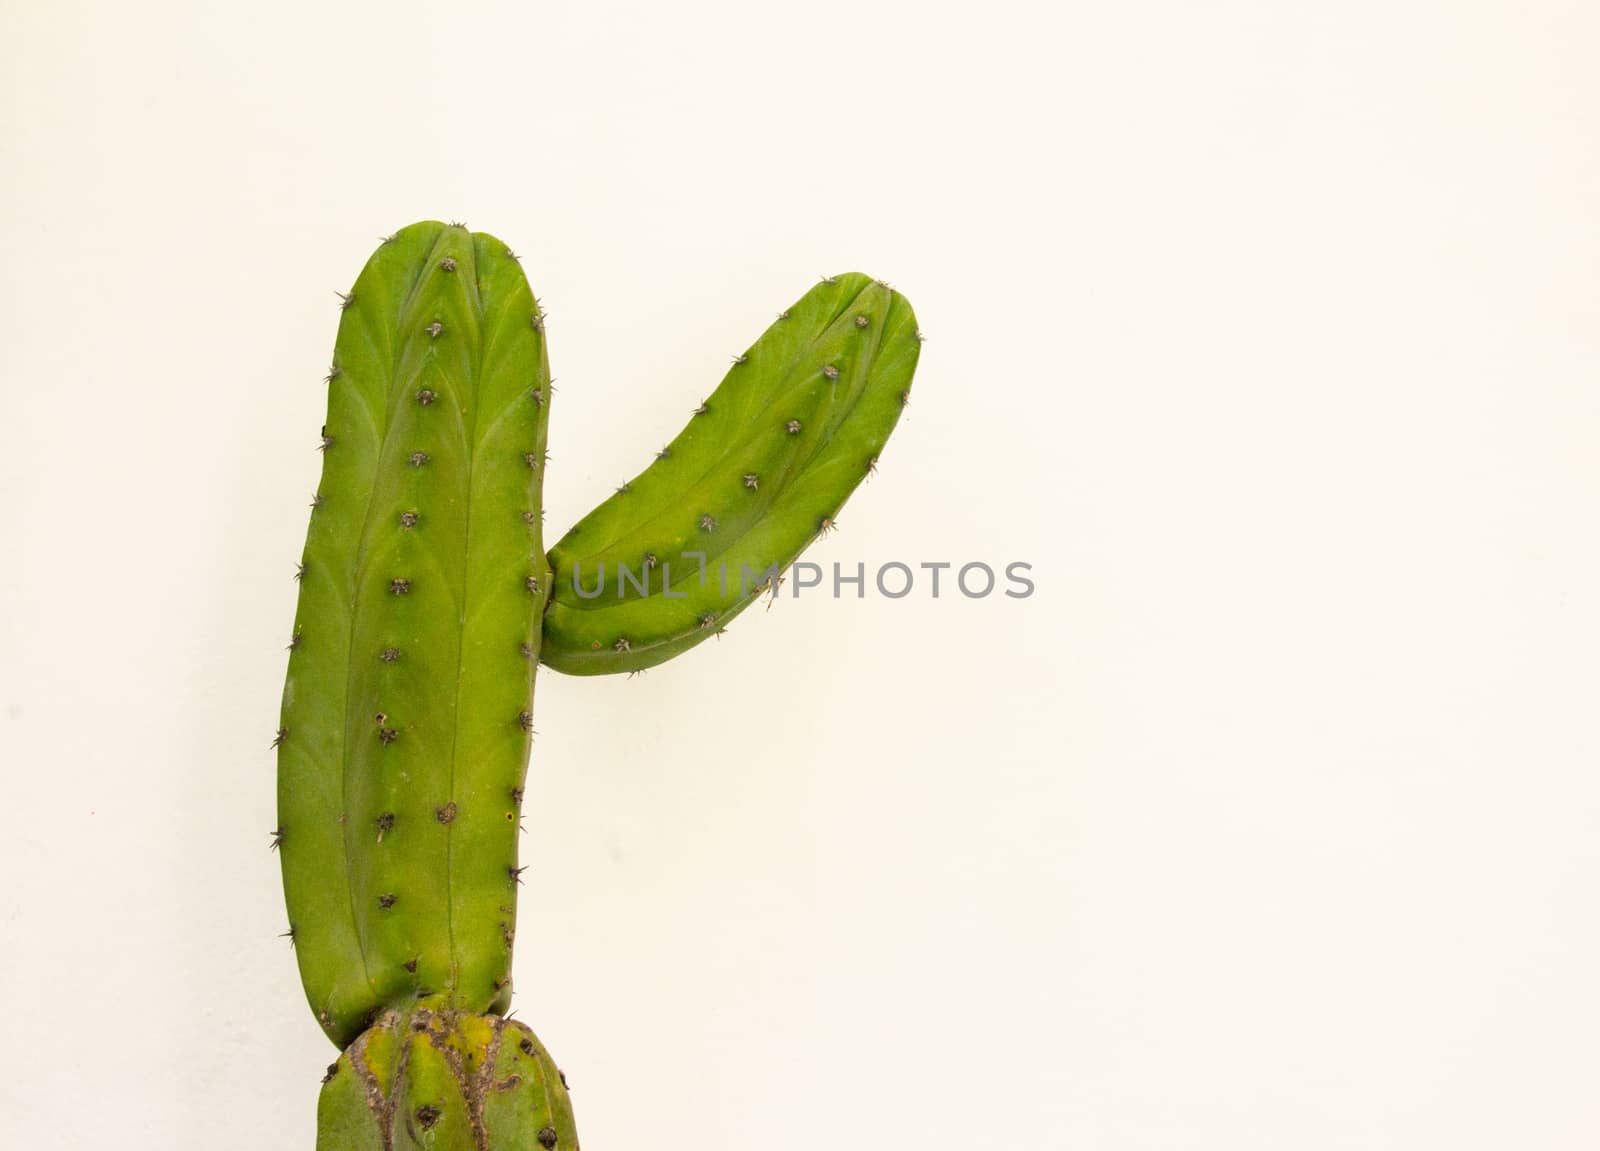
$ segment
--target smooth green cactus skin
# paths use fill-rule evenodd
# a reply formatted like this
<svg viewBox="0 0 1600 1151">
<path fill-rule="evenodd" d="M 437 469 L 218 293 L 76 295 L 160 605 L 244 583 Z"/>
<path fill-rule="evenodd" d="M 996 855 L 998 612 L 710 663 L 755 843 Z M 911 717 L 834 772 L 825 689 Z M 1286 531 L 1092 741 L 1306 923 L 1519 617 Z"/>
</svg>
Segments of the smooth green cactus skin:
<svg viewBox="0 0 1600 1151">
<path fill-rule="evenodd" d="M 714 635 L 770 586 L 769 577 L 786 569 L 812 540 L 832 527 L 843 502 L 871 472 L 906 403 L 921 344 L 912 308 L 902 295 L 860 273 L 827 278 L 784 313 L 736 362 L 688 424 L 647 469 L 579 521 L 548 553 L 556 584 L 545 615 L 541 660 L 558 671 L 582 675 L 637 671 L 654 666 Z"/>
<path fill-rule="evenodd" d="M 392 1151 L 420 1148 L 442 1151 L 578 1151 L 579 1145 L 565 1079 L 531 1030 L 519 1022 L 453 1009 L 441 998 L 425 999 L 408 1008 L 387 1011 L 329 1067 L 318 1106 L 318 1151 Z"/>
<path fill-rule="evenodd" d="M 328 387 L 323 469 L 299 575 L 301 587 L 278 734 L 280 854 L 291 929 L 307 998 L 329 1038 L 344 1047 L 384 1008 L 422 994 L 439 993 L 466 1011 L 502 1010 L 508 1001 L 519 809 L 531 738 L 532 689 L 550 577 L 542 555 L 541 490 L 550 384 L 541 313 L 516 260 L 500 240 L 456 226 L 426 221 L 401 230 L 375 252 L 345 300 Z"/>
</svg>

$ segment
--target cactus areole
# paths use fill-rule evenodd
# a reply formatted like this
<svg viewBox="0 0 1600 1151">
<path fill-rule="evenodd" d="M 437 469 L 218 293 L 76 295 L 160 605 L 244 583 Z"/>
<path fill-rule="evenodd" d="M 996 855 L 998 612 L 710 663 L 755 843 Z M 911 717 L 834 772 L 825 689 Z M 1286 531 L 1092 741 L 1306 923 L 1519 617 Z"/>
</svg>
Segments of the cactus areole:
<svg viewBox="0 0 1600 1151">
<path fill-rule="evenodd" d="M 455 225 L 422 221 L 385 238 L 342 301 L 319 448 L 324 458 L 303 555 L 295 570 L 300 592 L 277 733 L 278 823 L 271 839 L 280 856 L 294 952 L 312 1014 L 341 1054 L 325 1076 L 318 1116 L 318 1151 L 422 1147 L 476 1151 L 578 1147 L 565 1079 L 530 1030 L 501 1018 L 510 1002 L 522 795 L 533 734 L 533 686 L 539 663 L 576 675 L 634 672 L 663 662 L 719 632 L 835 521 L 844 500 L 871 471 L 905 404 L 921 341 L 909 303 L 886 285 L 855 273 L 819 282 L 734 361 L 676 438 L 546 552 L 541 496 L 551 398 L 544 315 L 514 254 L 499 239 Z"/>
</svg>

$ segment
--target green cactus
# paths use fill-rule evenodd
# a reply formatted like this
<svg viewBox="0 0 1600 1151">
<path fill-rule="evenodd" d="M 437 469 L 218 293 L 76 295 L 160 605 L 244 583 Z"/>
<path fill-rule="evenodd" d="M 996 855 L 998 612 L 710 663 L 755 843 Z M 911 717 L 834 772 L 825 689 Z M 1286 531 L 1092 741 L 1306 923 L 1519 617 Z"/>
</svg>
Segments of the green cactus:
<svg viewBox="0 0 1600 1151">
<path fill-rule="evenodd" d="M 862 274 L 829 277 L 787 310 L 732 366 L 721 384 L 650 466 L 576 524 L 549 552 L 557 583 L 544 619 L 543 663 L 565 673 L 590 674 L 640 670 L 662 662 L 717 632 L 764 591 L 815 537 L 832 529 L 843 501 L 871 471 L 906 402 L 920 346 L 914 315 L 906 298 Z"/>
<path fill-rule="evenodd" d="M 529 1031 L 499 1018 L 509 1004 L 520 808 L 531 741 L 534 673 L 539 662 L 579 675 L 638 670 L 660 663 L 722 629 L 835 520 L 841 504 L 871 470 L 905 403 L 921 340 L 908 302 L 885 285 L 856 274 L 829 278 L 806 294 L 750 348 L 651 467 L 580 521 L 546 557 L 541 504 L 550 386 L 542 313 L 513 254 L 498 239 L 457 226 L 425 221 L 388 236 L 345 295 L 329 385 L 322 479 L 313 502 L 277 739 L 279 828 L 274 832 L 302 982 L 319 1024 L 344 1053 L 330 1071 L 319 1111 L 319 1151 L 416 1146 L 499 1151 L 577 1147 L 564 1081 Z"/>
<path fill-rule="evenodd" d="M 318 1107 L 318 1151 L 389 1151 L 393 1148 L 423 1147 L 446 1151 L 481 1151 L 485 1148 L 554 1151 L 577 1151 L 578 1141 L 565 1079 L 535 1035 L 523 1024 L 496 1016 L 458 1011 L 438 997 L 386 1012 L 328 1067 Z"/>
</svg>

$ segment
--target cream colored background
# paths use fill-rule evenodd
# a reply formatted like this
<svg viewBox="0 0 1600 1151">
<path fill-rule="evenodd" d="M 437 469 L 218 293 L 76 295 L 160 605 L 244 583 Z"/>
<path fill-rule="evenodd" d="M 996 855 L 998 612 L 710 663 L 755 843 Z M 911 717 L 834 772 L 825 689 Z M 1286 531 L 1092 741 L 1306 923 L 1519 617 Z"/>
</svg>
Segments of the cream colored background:
<svg viewBox="0 0 1600 1151">
<path fill-rule="evenodd" d="M 420 217 L 459 218 L 512 242 L 548 306 L 556 377 L 549 523 L 558 532 L 670 437 L 738 350 L 820 273 L 861 267 L 906 291 L 930 336 L 909 418 L 814 560 L 1033 562 L 1034 599 L 787 600 L 678 662 L 630 682 L 540 678 L 517 1006 L 563 1060 L 591 1151 L 881 1151 L 888 1148 L 1576 1151 L 1600 1146 L 1600 545 L 1600 215 L 1600 18 L 1588 2 L 1300 2 L 619 4 L 5 3 L 0 21 L 4 103 L 0 324 L 0 762 L 0 1113 L 7 1147 L 309 1150 L 318 1077 L 332 1055 L 301 1001 L 272 857 L 274 727 L 337 301 L 382 232 Z"/>
</svg>

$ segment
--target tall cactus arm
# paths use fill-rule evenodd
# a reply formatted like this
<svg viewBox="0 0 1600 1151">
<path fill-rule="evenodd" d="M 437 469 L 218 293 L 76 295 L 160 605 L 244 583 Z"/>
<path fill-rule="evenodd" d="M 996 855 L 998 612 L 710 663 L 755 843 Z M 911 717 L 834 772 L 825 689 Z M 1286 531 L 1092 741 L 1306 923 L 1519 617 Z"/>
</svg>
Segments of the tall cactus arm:
<svg viewBox="0 0 1600 1151">
<path fill-rule="evenodd" d="M 654 666 L 714 635 L 772 584 L 816 536 L 829 530 L 848 496 L 871 473 L 909 395 L 921 344 L 914 313 L 902 294 L 855 272 L 825 279 L 785 312 L 731 367 L 720 385 L 650 466 L 578 522 L 549 552 L 556 583 L 544 618 L 543 662 L 561 672 L 584 675 L 635 671 Z"/>
<path fill-rule="evenodd" d="M 306 995 L 327 1035 L 343 1047 L 384 1007 L 423 991 L 443 994 L 467 1011 L 488 1011 L 508 1000 L 519 804 L 530 744 L 533 678 L 550 578 L 542 556 L 541 493 L 550 379 L 539 309 L 518 264 L 500 240 L 426 221 L 401 230 L 379 247 L 345 299 L 329 386 L 323 472 L 299 575 L 301 587 L 279 731 L 279 845 L 290 921 Z"/>
</svg>

